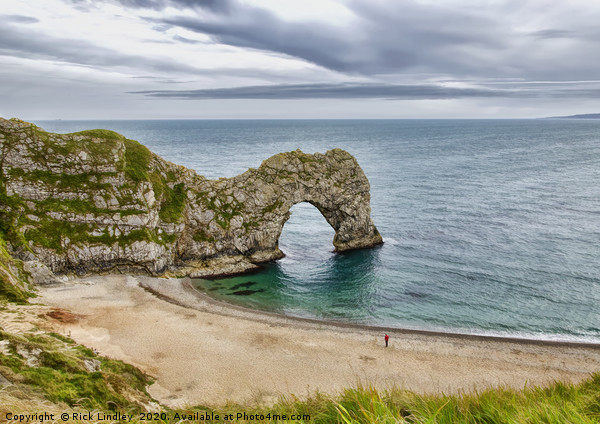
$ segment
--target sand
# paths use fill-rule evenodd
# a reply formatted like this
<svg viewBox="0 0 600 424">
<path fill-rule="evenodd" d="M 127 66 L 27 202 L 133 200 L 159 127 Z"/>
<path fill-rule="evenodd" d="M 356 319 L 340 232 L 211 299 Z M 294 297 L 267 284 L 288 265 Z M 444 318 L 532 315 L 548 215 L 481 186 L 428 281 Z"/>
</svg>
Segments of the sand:
<svg viewBox="0 0 600 424">
<path fill-rule="evenodd" d="M 228 401 L 245 404 L 272 403 L 282 396 L 306 397 L 317 391 L 334 394 L 350 387 L 371 385 L 381 389 L 397 386 L 421 393 L 458 393 L 500 386 L 519 388 L 560 380 L 577 382 L 600 370 L 600 345 L 531 342 L 515 340 L 390 330 L 390 347 L 384 348 L 384 329 L 330 324 L 294 319 L 237 308 L 211 300 L 189 289 L 185 280 L 113 275 L 77 279 L 60 286 L 39 289 L 38 302 L 72 311 L 79 318 L 70 324 L 56 320 L 55 329 L 104 355 L 134 364 L 157 380 L 149 389 L 150 394 L 162 403 L 174 407 L 199 404 L 214 406 L 224 405 Z"/>
</svg>

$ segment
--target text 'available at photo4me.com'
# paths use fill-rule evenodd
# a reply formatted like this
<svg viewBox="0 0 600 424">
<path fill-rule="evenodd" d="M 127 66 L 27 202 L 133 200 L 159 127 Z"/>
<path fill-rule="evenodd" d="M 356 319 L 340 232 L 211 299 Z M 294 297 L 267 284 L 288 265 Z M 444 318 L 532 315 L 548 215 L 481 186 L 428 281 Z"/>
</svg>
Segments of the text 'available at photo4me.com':
<svg viewBox="0 0 600 424">
<path fill-rule="evenodd" d="M 25 413 L 5 413 L 2 419 L 9 423 L 17 423 L 72 422 L 90 421 L 99 422 L 171 422 L 187 421 L 198 422 L 233 422 L 242 421 L 246 422 L 259 421 L 263 422 L 268 421 L 278 422 L 285 421 L 311 421 L 311 416 L 307 414 L 301 414 L 247 413 L 243 412 L 227 413 L 217 413 L 209 411 L 200 411 L 185 413 L 181 412 L 141 413 L 136 414 L 112 413 L 91 411 L 89 412 L 78 412 L 50 413 L 45 412 Z"/>
</svg>

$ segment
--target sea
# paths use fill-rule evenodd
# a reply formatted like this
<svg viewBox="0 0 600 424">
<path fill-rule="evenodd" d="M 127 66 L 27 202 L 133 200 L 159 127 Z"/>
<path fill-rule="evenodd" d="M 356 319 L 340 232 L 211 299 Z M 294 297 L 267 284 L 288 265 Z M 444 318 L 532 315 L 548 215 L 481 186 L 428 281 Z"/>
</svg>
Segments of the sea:
<svg viewBox="0 0 600 424">
<path fill-rule="evenodd" d="M 267 265 L 259 272 L 230 278 L 194 281 L 197 289 L 217 299 L 250 308 L 299 317 L 386 327 L 533 339 L 600 343 L 600 120 L 192 120 L 36 121 L 46 131 L 64 133 L 97 128 L 111 129 L 140 142 L 165 159 L 191 168 L 210 179 L 238 175 L 276 153 L 300 149 L 308 154 L 341 147 L 355 156 L 370 181 L 372 217 L 385 242 L 380 247 L 339 254 L 333 252 L 333 230 L 314 206 L 306 203 L 296 204 L 280 238 L 280 247 L 287 257 Z"/>
</svg>

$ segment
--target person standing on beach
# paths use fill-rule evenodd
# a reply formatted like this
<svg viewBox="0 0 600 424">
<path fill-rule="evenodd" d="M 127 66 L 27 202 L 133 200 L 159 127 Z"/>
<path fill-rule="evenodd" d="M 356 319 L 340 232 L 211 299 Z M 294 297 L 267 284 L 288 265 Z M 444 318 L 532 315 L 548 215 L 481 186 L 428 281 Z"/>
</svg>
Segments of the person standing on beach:
<svg viewBox="0 0 600 424">
<path fill-rule="evenodd" d="M 385 341 L 385 347 L 388 347 L 389 335 L 387 334 L 386 333 L 384 337 Z"/>
</svg>

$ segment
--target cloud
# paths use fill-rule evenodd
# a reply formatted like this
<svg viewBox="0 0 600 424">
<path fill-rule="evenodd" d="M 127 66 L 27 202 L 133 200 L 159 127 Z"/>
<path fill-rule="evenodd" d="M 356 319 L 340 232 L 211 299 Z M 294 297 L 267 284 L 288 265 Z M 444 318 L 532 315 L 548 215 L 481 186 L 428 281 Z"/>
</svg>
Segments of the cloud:
<svg viewBox="0 0 600 424">
<path fill-rule="evenodd" d="M 221 78 L 233 79 L 237 81 L 261 81 L 268 80 L 278 82 L 286 81 L 289 75 L 283 75 L 275 70 L 230 65 L 210 66 L 206 67 L 196 66 L 185 56 L 175 59 L 155 54 L 147 47 L 137 53 L 129 53 L 101 45 L 86 39 L 63 38 L 46 32 L 28 30 L 18 25 L 8 23 L 0 27 L 0 56 L 5 56 L 4 62 L 10 57 L 22 59 L 46 60 L 59 64 L 74 65 L 106 73 L 109 80 L 115 78 L 111 73 L 120 72 L 133 79 L 136 76 L 147 76 L 149 81 L 162 84 L 185 83 L 203 78 L 213 80 Z M 175 35 L 171 38 L 151 42 L 156 43 L 183 43 L 187 45 L 206 44 L 202 41 L 196 41 Z"/>
<path fill-rule="evenodd" d="M 173 38 L 176 42 L 177 41 L 188 44 L 194 44 L 201 43 L 200 41 L 191 39 L 177 35 L 174 35 Z"/>
<path fill-rule="evenodd" d="M 39 22 L 41 21 L 37 18 L 29 16 L 17 15 L 0 14 L 0 20 L 4 23 L 30 24 Z"/>
<path fill-rule="evenodd" d="M 568 38 L 573 38 L 578 34 L 574 31 L 557 29 L 546 29 L 542 30 L 536 31 L 530 34 L 533 36 L 542 39 Z"/>
<path fill-rule="evenodd" d="M 499 36 L 502 31 L 495 20 L 468 13 L 455 11 L 445 8 L 427 7 L 415 2 L 404 2 L 401 7 L 378 8 L 364 2 L 350 4 L 356 18 L 352 25 L 339 27 L 329 22 L 313 21 L 285 21 L 269 10 L 239 2 L 230 2 L 228 16 L 203 15 L 171 17 L 160 19 L 160 23 L 209 35 L 217 42 L 234 46 L 263 50 L 301 59 L 335 71 L 367 75 L 395 73 L 411 70 L 426 72 L 467 73 L 473 69 L 479 50 L 500 50 L 506 45 Z"/>
<path fill-rule="evenodd" d="M 402 85 L 380 84 L 353 84 L 290 84 L 225 88 L 215 89 L 185 90 L 162 90 L 138 91 L 132 93 L 155 97 L 193 99 L 351 99 L 371 98 L 390 99 L 445 99 L 467 97 L 502 97 L 524 95 L 506 90 L 479 88 L 462 88 L 446 87 L 439 85 Z"/>
<path fill-rule="evenodd" d="M 75 5 L 79 8 L 85 10 L 91 10 L 99 5 L 99 3 L 113 3 L 128 8 L 142 9 L 163 10 L 169 7 L 177 8 L 204 9 L 208 9 L 214 12 L 226 13 L 229 9 L 229 0 L 64 0 Z"/>
<path fill-rule="evenodd" d="M 17 26 L 5 25 L 0 27 L 0 54 L 19 58 L 51 60 L 66 63 L 97 68 L 120 68 L 150 70 L 165 73 L 200 73 L 200 70 L 187 64 L 161 60 L 156 58 L 128 54 L 94 44 L 85 40 L 55 37 L 51 35 L 31 32 L 22 30 Z"/>
<path fill-rule="evenodd" d="M 387 117 L 392 115 L 386 108 L 410 109 L 426 103 L 440 108 L 426 113 L 442 115 L 442 108 L 450 108 L 450 115 L 472 113 L 449 105 L 471 104 L 469 111 L 478 111 L 476 104 L 496 105 L 527 104 L 530 112 L 547 104 L 561 105 L 560 99 L 582 99 L 571 104 L 591 103 L 599 94 L 597 51 L 600 47 L 600 6 L 588 0 L 549 2 L 545 0 L 497 0 L 486 2 L 474 0 L 309 0 L 299 2 L 295 0 L 47 0 L 38 4 L 10 0 L 3 11 L 0 33 L 0 68 L 5 71 L 3 104 L 11 104 L 11 88 L 26 69 L 32 86 L 39 82 L 49 89 L 60 80 L 67 85 L 66 74 L 83 83 L 88 77 L 91 86 L 103 87 L 93 94 L 109 93 L 145 107 L 167 104 L 188 113 L 180 99 L 249 99 L 237 102 L 203 102 L 203 106 L 226 104 L 256 105 L 255 116 L 259 116 L 262 106 L 283 114 L 286 107 L 312 109 L 327 103 L 336 114 L 340 105 L 353 105 L 369 114 L 376 103 Z M 416 100 L 426 101 L 393 103 L 381 100 Z"/>
<path fill-rule="evenodd" d="M 399 2 L 392 0 L 337 0 L 335 4 L 342 5 L 348 16 L 339 22 L 334 15 L 329 19 L 307 18 L 304 13 L 293 18 L 293 13 L 283 16 L 267 3 L 229 0 L 63 0 L 69 3 L 96 8 L 105 3 L 116 4 L 136 13 L 158 32 L 164 33 L 178 28 L 208 36 L 212 42 L 310 63 L 326 70 L 353 76 L 376 79 L 386 76 L 416 74 L 455 78 L 489 78 L 562 79 L 568 74 L 570 78 L 591 79 L 597 75 L 597 65 L 588 59 L 599 48 L 600 34 L 597 30 L 598 8 L 578 0 L 573 0 L 573 6 L 558 2 L 549 4 L 541 0 L 521 1 L 470 2 L 465 0 L 450 0 L 446 2 L 411 0 Z M 170 36 L 181 44 L 192 44 L 192 37 Z"/>
<path fill-rule="evenodd" d="M 336 22 L 333 16 L 331 20 L 286 19 L 257 3 L 229 0 L 226 14 L 191 13 L 155 18 L 153 22 L 181 28 L 210 36 L 215 42 L 240 48 L 260 50 L 312 63 L 326 69 L 350 75 L 378 78 L 383 75 L 402 75 L 413 73 L 465 78 L 484 77 L 541 79 L 539 78 L 563 79 L 565 74 L 572 74 L 571 78 L 591 79 L 598 74 L 597 64 L 588 58 L 597 51 L 600 38 L 595 22 L 600 17 L 595 9 L 569 7 L 559 3 L 548 4 L 534 0 L 524 6 L 514 1 L 486 2 L 469 8 L 466 2 L 426 2 L 407 0 L 400 3 L 390 0 L 365 1 L 347 0 L 343 3 L 353 17 L 349 22 Z M 558 39 L 570 40 L 570 44 L 552 42 Z M 532 28 L 529 32 L 521 31 L 522 26 Z"/>
<path fill-rule="evenodd" d="M 569 83 L 548 83 L 542 82 L 522 84 L 516 83 L 507 83 L 496 85 L 473 87 L 456 87 L 432 84 L 419 84 L 405 85 L 368 83 L 324 84 L 289 84 L 250 86 L 210 89 L 186 90 L 151 90 L 130 92 L 134 94 L 142 94 L 146 96 L 159 98 L 198 99 L 266 99 L 273 100 L 296 99 L 372 99 L 405 100 L 480 98 L 597 98 L 600 94 L 600 82 L 595 81 L 581 83 L 577 82 Z"/>
</svg>

